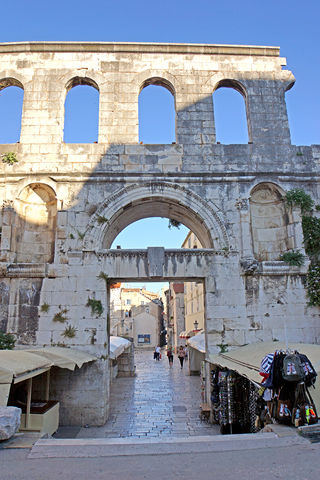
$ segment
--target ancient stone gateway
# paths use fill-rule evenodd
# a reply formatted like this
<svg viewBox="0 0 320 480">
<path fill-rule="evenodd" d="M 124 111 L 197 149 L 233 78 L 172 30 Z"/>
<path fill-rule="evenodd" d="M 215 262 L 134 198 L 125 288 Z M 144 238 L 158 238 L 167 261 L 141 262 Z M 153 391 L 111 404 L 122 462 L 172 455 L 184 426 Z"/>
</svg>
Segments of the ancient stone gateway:
<svg viewBox="0 0 320 480">
<path fill-rule="evenodd" d="M 286 207 L 284 193 L 294 187 L 302 187 L 319 202 L 320 146 L 298 147 L 291 145 L 284 94 L 294 83 L 293 74 L 281 67 L 286 64 L 276 47 L 152 44 L 78 43 L 14 43 L 0 45 L 0 89 L 13 85 L 24 89 L 24 97 L 20 143 L 0 145 L 0 154 L 15 152 L 18 162 L 13 165 L 1 163 L 1 306 L 0 329 L 17 334 L 19 344 L 40 346 L 65 343 L 95 354 L 99 359 L 73 375 L 55 375 L 52 395 L 61 400 L 61 421 L 66 424 L 104 424 L 108 414 L 109 382 L 108 357 L 108 284 L 113 280 L 198 280 L 204 282 L 206 303 L 206 343 L 208 352 L 215 352 L 217 344 L 241 345 L 252 342 L 284 338 L 284 320 L 290 340 L 317 342 L 320 335 L 319 310 L 308 307 L 303 282 L 307 267 L 290 267 L 279 260 L 280 254 L 293 248 L 303 251 L 300 210 Z M 110 250 L 111 243 L 120 231 L 135 220 L 156 215 L 181 221 L 197 235 L 204 248 L 197 250 Z M 174 96 L 176 112 L 176 143 L 168 145 L 141 145 L 138 141 L 138 95 L 144 87 L 152 84 L 165 86 Z M 100 92 L 99 142 L 90 144 L 68 144 L 63 142 L 64 102 L 68 89 L 86 83 Z M 221 86 L 235 89 L 243 95 L 247 114 L 249 144 L 223 145 L 216 143 L 212 93 Z M 101 300 L 104 310 L 101 316 L 94 315 L 86 305 L 88 297 Z M 63 336 L 66 325 L 75 328 L 75 337 Z M 65 322 L 54 321 L 57 314 L 65 317 Z"/>
</svg>

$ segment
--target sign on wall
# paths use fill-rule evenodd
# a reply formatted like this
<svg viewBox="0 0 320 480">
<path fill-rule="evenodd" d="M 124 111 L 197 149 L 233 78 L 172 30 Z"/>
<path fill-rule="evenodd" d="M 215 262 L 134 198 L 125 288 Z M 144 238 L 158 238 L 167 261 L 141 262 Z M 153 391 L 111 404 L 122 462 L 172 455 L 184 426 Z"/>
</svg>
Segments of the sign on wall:
<svg viewBox="0 0 320 480">
<path fill-rule="evenodd" d="M 151 335 L 149 334 L 138 334 L 138 344 L 150 344 L 151 342 Z"/>
</svg>

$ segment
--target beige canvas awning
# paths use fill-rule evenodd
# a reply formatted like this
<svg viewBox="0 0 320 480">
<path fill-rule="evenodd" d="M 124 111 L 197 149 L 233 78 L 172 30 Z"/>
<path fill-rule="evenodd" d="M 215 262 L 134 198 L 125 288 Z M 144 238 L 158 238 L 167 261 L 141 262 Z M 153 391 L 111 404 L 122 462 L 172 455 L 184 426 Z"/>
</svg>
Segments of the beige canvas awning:
<svg viewBox="0 0 320 480">
<path fill-rule="evenodd" d="M 25 350 L 0 350 L 0 384 L 11 384 L 12 380 L 16 383 L 40 374 L 47 370 L 52 366 L 52 362 L 49 360 L 40 356 Z"/>
<path fill-rule="evenodd" d="M 53 347 L 45 347 L 43 348 L 28 350 L 28 351 L 43 357 L 51 361 L 53 365 L 61 368 L 65 368 L 73 371 L 76 367 L 81 368 L 83 364 L 88 362 L 95 361 L 97 358 L 83 351 L 78 350 L 73 348 Z"/>
<path fill-rule="evenodd" d="M 286 350 L 286 345 L 282 342 L 260 342 L 253 344 L 244 346 L 222 354 L 213 355 L 209 355 L 209 362 L 233 370 L 246 377 L 250 380 L 256 383 L 261 383 L 262 378 L 259 374 L 260 366 L 262 360 L 267 354 L 275 352 L 277 350 Z M 292 343 L 288 345 L 290 350 L 296 350 L 307 356 L 313 365 L 318 375 L 314 388 L 310 388 L 310 392 L 316 405 L 319 416 L 320 414 L 320 345 L 297 343 Z"/>
<path fill-rule="evenodd" d="M 204 353 L 206 352 L 205 345 L 205 336 L 204 331 L 199 332 L 199 333 L 187 340 L 187 343 L 190 347 L 195 349 L 202 353 Z"/>
<path fill-rule="evenodd" d="M 45 348 L 25 350 L 0 350 L 0 406 L 6 406 L 12 382 L 17 383 L 37 376 L 49 370 L 53 365 L 61 368 L 66 368 L 73 371 L 77 365 L 80 369 L 84 363 L 91 362 L 97 358 L 85 352 L 70 348 L 54 347 L 45 347 Z"/>
<path fill-rule="evenodd" d="M 0 350 L 0 406 L 6 406 L 12 382 L 17 383 L 31 378 L 41 374 L 49 370 L 52 365 L 52 361 L 27 351 L 17 350 Z"/>
<path fill-rule="evenodd" d="M 110 336 L 110 359 L 114 360 L 121 355 L 124 351 L 130 347 L 132 342 L 122 337 L 116 336 Z"/>
<path fill-rule="evenodd" d="M 11 385 L 12 384 L 0 384 L 0 406 L 6 406 L 8 401 Z"/>
</svg>

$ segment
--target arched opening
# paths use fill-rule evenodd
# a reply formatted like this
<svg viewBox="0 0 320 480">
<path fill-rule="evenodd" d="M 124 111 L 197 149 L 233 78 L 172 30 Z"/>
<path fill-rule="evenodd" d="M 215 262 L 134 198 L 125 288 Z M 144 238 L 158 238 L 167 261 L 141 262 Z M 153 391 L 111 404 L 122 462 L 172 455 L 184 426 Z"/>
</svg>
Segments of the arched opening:
<svg viewBox="0 0 320 480">
<path fill-rule="evenodd" d="M 91 143 L 98 142 L 99 124 L 99 88 L 95 81 L 88 78 L 75 77 L 68 83 L 66 88 L 67 92 L 65 103 L 64 128 L 64 143 Z"/>
<path fill-rule="evenodd" d="M 214 116 L 215 120 L 216 136 L 217 142 L 224 144 L 246 144 L 250 140 L 248 136 L 248 126 L 245 100 L 246 98 L 246 93 L 243 87 L 237 82 L 230 80 L 222 80 L 218 85 L 213 95 Z"/>
<path fill-rule="evenodd" d="M 168 198 L 154 197 L 146 197 L 134 201 L 117 211 L 110 220 L 106 229 L 103 244 L 103 248 L 110 248 L 118 234 L 128 226 L 139 220 L 155 217 L 161 217 L 166 218 L 165 222 L 168 226 L 168 220 L 174 221 L 174 223 L 183 224 L 188 229 L 192 231 L 198 239 L 203 248 L 212 248 L 214 247 L 211 235 L 206 225 L 195 211 L 188 207 L 178 203 L 172 199 Z M 158 246 L 161 246 L 161 236 L 158 235 Z M 178 244 L 175 248 L 179 248 Z"/>
<path fill-rule="evenodd" d="M 268 183 L 263 183 L 256 186 L 251 193 L 250 202 L 251 224 L 254 254 L 255 258 L 260 261 L 273 260 L 279 260 L 280 255 L 289 249 L 294 248 L 294 237 L 288 237 L 288 229 L 289 219 L 285 204 L 284 198 L 279 190 L 274 184 Z"/>
<path fill-rule="evenodd" d="M 134 345 L 134 364 L 138 379 L 143 378 L 147 385 L 151 377 L 155 383 L 161 379 L 167 382 L 167 376 L 179 374 L 182 378 L 182 388 L 197 399 L 197 406 L 187 405 L 184 393 L 180 395 L 179 402 L 172 396 L 173 411 L 177 402 L 182 411 L 196 412 L 201 397 L 198 371 L 203 355 L 194 350 L 189 352 L 193 374 L 189 374 L 189 359 L 182 359 L 182 367 L 177 355 L 179 348 L 185 346 L 188 338 L 204 330 L 205 317 L 203 292 L 194 292 L 192 287 L 197 285 L 186 278 L 168 278 L 164 284 L 149 283 L 148 279 L 142 283 L 132 282 L 113 283 L 110 288 L 110 329 L 112 335 L 130 339 Z M 124 228 L 113 241 L 111 248 L 124 250 L 129 262 L 130 254 L 135 254 L 134 250 L 129 253 L 127 249 L 145 249 L 151 246 L 160 246 L 171 249 L 190 249 L 189 243 L 184 241 L 190 237 L 189 231 L 184 225 L 171 221 L 177 218 L 179 207 L 166 218 L 158 217 L 159 208 L 165 199 L 157 197 L 153 211 L 144 198 L 141 212 L 137 210 L 138 204 L 130 203 L 124 211 L 127 213 L 127 222 L 122 217 L 121 222 Z M 132 403 L 131 395 L 137 400 L 141 386 L 138 380 L 132 390 L 128 389 L 127 393 L 117 401 L 120 383 L 117 378 L 111 386 L 111 413 L 121 419 L 129 398 Z M 169 419 L 168 408 L 159 397 L 157 404 L 158 425 Z M 185 293 L 187 284 L 192 296 L 194 307 L 192 316 L 185 317 Z M 150 392 L 148 388 L 143 391 L 143 405 L 148 405 Z M 121 356 L 113 371 L 121 375 L 122 362 Z M 149 418 L 142 405 L 140 415 L 144 415 L 144 424 L 148 423 Z M 139 428 L 139 420 L 133 412 L 134 422 L 132 429 Z M 174 359 L 172 364 L 168 362 L 167 354 L 172 350 Z M 197 242 L 192 232 L 192 252 Z M 163 432 L 171 434 L 171 427 Z M 112 219 L 118 225 L 119 217 Z M 158 346 L 160 350 L 160 357 L 156 355 Z M 161 431 L 156 423 L 153 428 Z M 130 360 L 126 359 L 126 365 L 130 365 Z M 132 221 L 140 216 L 145 218 Z M 109 255 L 117 255 L 114 250 Z M 173 431 L 176 427 L 173 420 Z"/>
<path fill-rule="evenodd" d="M 139 112 L 139 141 L 148 144 L 169 144 L 176 141 L 175 126 L 175 111 L 174 90 L 172 85 L 166 80 L 158 78 L 151 78 L 144 82 L 141 88 L 138 104 Z"/>
<path fill-rule="evenodd" d="M 22 84 L 18 80 L 11 78 L 8 78 L 0 80 L 0 144 L 6 144 L 19 142 L 20 138 L 22 114 L 24 92 Z"/>
<path fill-rule="evenodd" d="M 56 218 L 57 212 L 57 200 L 54 192 L 48 185 L 38 183 L 36 184 L 31 184 L 24 188 L 16 202 L 16 213 L 12 236 L 15 240 L 15 244 L 13 248 L 16 254 L 16 262 L 21 263 L 50 263 L 53 261 L 55 240 Z"/>
</svg>

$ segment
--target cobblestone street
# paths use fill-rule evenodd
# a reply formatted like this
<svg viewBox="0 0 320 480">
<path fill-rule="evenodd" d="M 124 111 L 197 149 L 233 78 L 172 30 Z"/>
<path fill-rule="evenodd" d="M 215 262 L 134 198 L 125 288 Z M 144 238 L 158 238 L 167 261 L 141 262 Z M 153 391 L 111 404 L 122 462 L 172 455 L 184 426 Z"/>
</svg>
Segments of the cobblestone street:
<svg viewBox="0 0 320 480">
<path fill-rule="evenodd" d="M 182 370 L 175 355 L 173 368 L 170 369 L 164 352 L 160 361 L 153 361 L 153 351 L 135 351 L 136 378 L 119 378 L 113 383 L 111 391 L 111 406 L 109 419 L 105 425 L 101 427 L 82 428 L 77 434 L 77 438 L 126 437 L 148 437 L 171 436 L 218 435 L 219 431 L 218 427 L 200 421 L 199 414 L 199 406 L 201 402 L 200 377 L 187 375 L 187 365 Z"/>
</svg>

